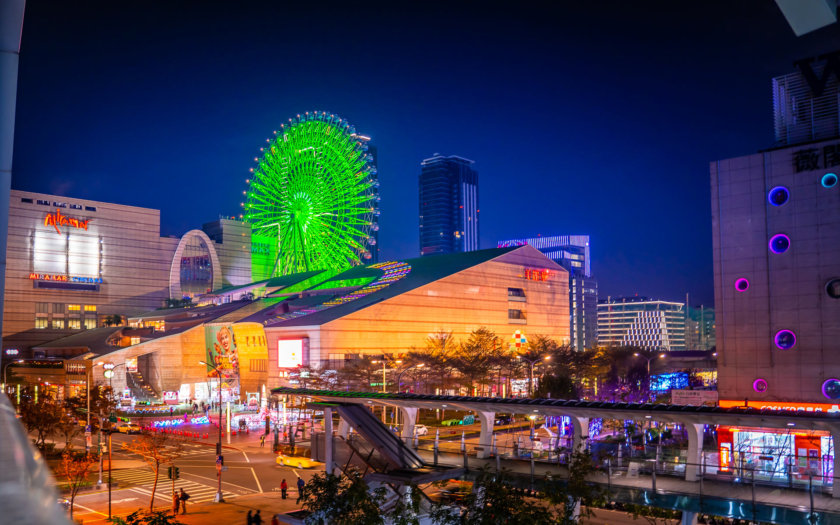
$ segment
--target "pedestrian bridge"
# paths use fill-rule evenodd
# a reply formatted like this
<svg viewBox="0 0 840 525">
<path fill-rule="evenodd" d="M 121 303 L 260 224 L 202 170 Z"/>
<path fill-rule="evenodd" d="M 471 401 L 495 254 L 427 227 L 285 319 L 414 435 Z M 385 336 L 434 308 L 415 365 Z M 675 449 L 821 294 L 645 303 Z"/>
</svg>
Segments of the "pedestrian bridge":
<svg viewBox="0 0 840 525">
<path fill-rule="evenodd" d="M 401 413 L 403 423 L 400 430 L 401 440 L 417 449 L 417 454 L 429 464 L 473 469 L 485 465 L 507 468 L 535 483 L 545 473 L 564 468 L 564 455 L 550 451 L 540 454 L 534 449 L 523 451 L 521 446 L 500 445 L 496 440 L 511 430 L 495 427 L 496 414 L 517 414 L 540 417 L 565 416 L 571 419 L 573 431 L 565 448 L 575 448 L 580 445 L 597 446 L 587 436 L 590 419 L 648 421 L 681 425 L 687 433 L 687 445 L 676 464 L 668 463 L 657 454 L 653 459 L 626 457 L 617 461 L 614 456 L 601 463 L 601 470 L 593 480 L 607 486 L 613 494 L 632 493 L 634 498 L 657 506 L 668 498 L 661 506 L 749 519 L 760 516 L 763 520 L 778 523 L 808 523 L 808 516 L 819 516 L 821 523 L 840 523 L 840 483 L 833 483 L 834 479 L 791 479 L 788 486 L 762 482 L 754 472 L 733 468 L 728 474 L 707 467 L 702 449 L 705 426 L 755 427 L 800 432 L 814 430 L 829 432 L 835 441 L 840 437 L 840 415 L 834 413 L 800 412 L 733 408 L 560 400 L 353 392 L 287 388 L 273 389 L 275 395 L 302 396 L 324 407 L 326 417 L 340 406 L 392 407 Z M 418 440 L 414 430 L 419 409 L 469 411 L 477 414 L 479 424 L 469 445 L 464 434 L 455 434 L 452 442 L 428 436 Z M 337 436 L 346 439 L 354 423 L 340 417 Z M 835 453 L 829 460 L 835 473 L 840 467 Z M 367 422 L 387 428 L 374 417 Z M 708 507 L 717 500 L 717 511 Z"/>
</svg>

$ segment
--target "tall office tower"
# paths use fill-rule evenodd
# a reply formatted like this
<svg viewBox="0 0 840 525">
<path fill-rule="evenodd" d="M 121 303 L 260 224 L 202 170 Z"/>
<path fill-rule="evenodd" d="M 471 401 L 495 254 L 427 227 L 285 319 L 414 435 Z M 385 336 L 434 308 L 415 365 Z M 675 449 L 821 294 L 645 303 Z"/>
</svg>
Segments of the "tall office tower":
<svg viewBox="0 0 840 525">
<path fill-rule="evenodd" d="M 650 351 L 686 351 L 685 336 L 685 304 L 655 300 L 645 297 L 617 297 L 598 302 L 598 340 L 600 346 L 637 346 Z"/>
<path fill-rule="evenodd" d="M 419 181 L 419 229 L 421 255 L 441 254 L 473 251 L 479 249 L 478 200 L 478 174 L 473 168 L 474 161 L 455 156 L 443 156 L 436 153 L 433 157 L 422 160 Z"/>
<path fill-rule="evenodd" d="M 589 235 L 568 235 L 507 240 L 498 242 L 498 247 L 505 247 L 531 245 L 569 271 L 570 309 L 570 345 L 576 350 L 581 351 L 595 346 L 597 342 L 598 315 L 597 310 L 598 297 L 597 282 L 592 276 L 591 271 Z"/>
<path fill-rule="evenodd" d="M 702 350 L 706 351 L 710 350 L 716 346 L 715 311 L 711 308 L 701 306 L 698 308 L 686 307 L 686 326 L 685 330 L 686 338 L 686 349 L 691 350 Z"/>
<path fill-rule="evenodd" d="M 826 61 L 798 61 L 799 71 L 773 79 L 776 138 L 781 147 L 751 155 L 710 163 L 711 181 L 715 298 L 717 312 L 719 387 L 721 404 L 743 404 L 745 398 L 758 405 L 801 407 L 803 403 L 823 403 L 826 411 L 840 401 L 840 361 L 836 347 L 840 337 L 840 175 L 840 130 L 837 126 L 840 91 L 838 53 L 831 54 Z"/>
</svg>

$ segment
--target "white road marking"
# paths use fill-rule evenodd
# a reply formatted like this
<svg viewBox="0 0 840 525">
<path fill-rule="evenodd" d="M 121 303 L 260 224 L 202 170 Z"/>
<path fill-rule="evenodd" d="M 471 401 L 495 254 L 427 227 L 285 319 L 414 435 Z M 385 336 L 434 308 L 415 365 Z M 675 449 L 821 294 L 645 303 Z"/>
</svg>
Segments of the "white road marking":
<svg viewBox="0 0 840 525">
<path fill-rule="evenodd" d="M 83 506 L 78 504 L 79 503 L 74 503 L 74 508 L 80 508 L 91 513 L 93 513 L 101 515 L 107 517 L 108 515 Z"/>
<path fill-rule="evenodd" d="M 137 500 L 139 498 L 123 498 L 125 499 L 116 500 L 112 501 L 112 504 L 115 504 L 128 502 Z"/>
<path fill-rule="evenodd" d="M 263 493 L 260 482 L 259 481 L 254 469 L 252 468 L 250 469 L 253 475 L 260 493 Z"/>
</svg>

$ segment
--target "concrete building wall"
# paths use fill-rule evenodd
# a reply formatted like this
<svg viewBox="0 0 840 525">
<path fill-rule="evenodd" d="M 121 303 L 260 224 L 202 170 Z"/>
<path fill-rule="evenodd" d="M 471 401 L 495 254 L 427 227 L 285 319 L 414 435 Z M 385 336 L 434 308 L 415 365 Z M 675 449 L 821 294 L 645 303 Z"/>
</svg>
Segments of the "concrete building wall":
<svg viewBox="0 0 840 525">
<path fill-rule="evenodd" d="M 833 140 L 787 148 L 711 163 L 715 297 L 720 399 L 814 402 L 828 402 L 820 390 L 825 379 L 840 377 L 840 300 L 826 294 L 826 283 L 840 277 L 840 184 L 827 188 L 820 183 L 823 175 L 838 170 L 833 153 L 840 143 Z M 796 336 L 795 346 L 786 350 L 778 348 L 774 340 L 779 330 L 792 330 Z M 769 246 L 771 237 L 784 233 L 790 240 L 790 247 L 782 253 L 774 253 Z M 767 197 L 775 187 L 785 187 L 790 198 L 782 205 L 773 205 Z M 764 379 L 768 387 L 762 393 L 752 387 L 756 379 Z M 741 292 L 736 287 L 740 279 L 745 279 L 749 286 Z"/>
<path fill-rule="evenodd" d="M 251 228 L 250 224 L 240 221 L 228 219 L 220 219 L 214 222 L 203 224 L 202 229 L 216 243 L 215 248 L 218 255 L 222 272 L 222 286 L 241 286 L 252 282 L 251 239 Z"/>
</svg>

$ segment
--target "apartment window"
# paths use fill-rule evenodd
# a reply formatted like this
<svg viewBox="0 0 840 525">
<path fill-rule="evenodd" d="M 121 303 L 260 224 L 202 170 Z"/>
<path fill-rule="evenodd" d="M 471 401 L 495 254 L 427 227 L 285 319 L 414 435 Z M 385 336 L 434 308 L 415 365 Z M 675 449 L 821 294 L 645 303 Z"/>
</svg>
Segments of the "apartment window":
<svg viewBox="0 0 840 525">
<path fill-rule="evenodd" d="M 51 201 L 38 199 L 36 202 L 39 205 L 43 205 L 50 206 L 50 202 Z"/>
<path fill-rule="evenodd" d="M 23 203 L 27 203 L 31 204 L 33 203 L 33 199 L 29 198 L 21 198 L 21 202 Z"/>
<path fill-rule="evenodd" d="M 68 310 L 71 312 L 78 312 L 81 310 L 81 306 L 77 304 L 69 304 L 68 306 Z"/>
<path fill-rule="evenodd" d="M 36 303 L 36 313 L 39 314 L 48 314 L 49 312 L 49 303 L 43 303 L 40 302 Z"/>
<path fill-rule="evenodd" d="M 69 319 L 68 322 L 68 328 L 70 329 L 77 330 L 81 329 L 81 323 L 80 319 Z"/>
<path fill-rule="evenodd" d="M 80 205 L 76 204 L 70 204 L 70 208 L 80 210 L 84 208 Z"/>
<path fill-rule="evenodd" d="M 525 291 L 520 288 L 508 288 L 508 298 L 510 301 L 514 301 L 525 302 Z"/>
<path fill-rule="evenodd" d="M 95 305 L 84 305 L 84 311 L 87 312 L 96 312 L 97 310 L 97 306 Z"/>
<path fill-rule="evenodd" d="M 35 321 L 35 328 L 38 329 L 46 329 L 48 326 L 48 319 L 46 318 L 36 318 Z"/>
<path fill-rule="evenodd" d="M 67 207 L 67 203 L 61 202 L 53 202 L 53 206 L 59 208 L 65 208 Z"/>
<path fill-rule="evenodd" d="M 251 372 L 263 372 L 267 371 L 267 359 L 251 359 L 249 364 L 249 368 Z"/>
<path fill-rule="evenodd" d="M 130 340 L 130 345 L 135 345 L 140 343 L 140 338 L 138 337 L 131 337 Z"/>
<path fill-rule="evenodd" d="M 56 318 L 52 319 L 52 328 L 55 329 L 64 329 L 65 325 L 65 323 L 64 319 L 54 319 Z"/>
<path fill-rule="evenodd" d="M 90 206 L 85 206 L 85 210 L 87 211 L 91 211 L 95 212 L 97 211 L 96 207 Z"/>
<path fill-rule="evenodd" d="M 52 303 L 52 310 L 53 314 L 63 314 L 65 310 L 65 305 L 62 303 Z"/>
<path fill-rule="evenodd" d="M 87 329 L 95 329 L 97 325 L 97 323 L 95 318 L 86 318 L 84 321 L 84 328 Z"/>
<path fill-rule="evenodd" d="M 521 310 L 517 309 L 508 309 L 508 316 L 509 322 L 516 324 L 524 324 L 526 319 L 525 312 Z"/>
</svg>

